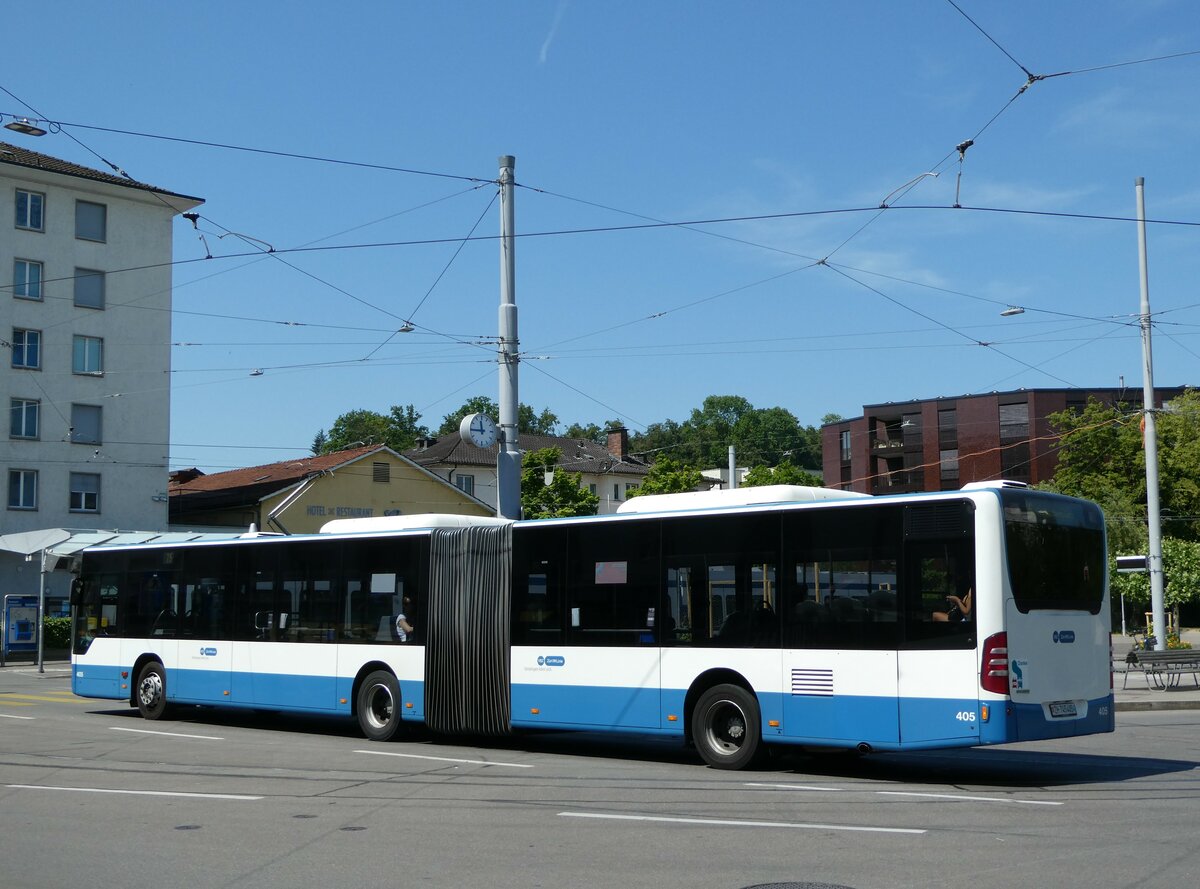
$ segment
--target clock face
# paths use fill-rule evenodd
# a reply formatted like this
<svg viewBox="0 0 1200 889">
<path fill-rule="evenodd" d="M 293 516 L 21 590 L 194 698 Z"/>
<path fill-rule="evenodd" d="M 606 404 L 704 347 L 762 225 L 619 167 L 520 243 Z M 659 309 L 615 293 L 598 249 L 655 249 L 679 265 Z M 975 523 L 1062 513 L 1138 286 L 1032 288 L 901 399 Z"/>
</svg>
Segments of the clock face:
<svg viewBox="0 0 1200 889">
<path fill-rule="evenodd" d="M 464 441 L 481 448 L 489 448 L 496 442 L 496 426 L 491 417 L 481 413 L 474 413 L 464 417 L 460 425 L 460 436 Z"/>
</svg>

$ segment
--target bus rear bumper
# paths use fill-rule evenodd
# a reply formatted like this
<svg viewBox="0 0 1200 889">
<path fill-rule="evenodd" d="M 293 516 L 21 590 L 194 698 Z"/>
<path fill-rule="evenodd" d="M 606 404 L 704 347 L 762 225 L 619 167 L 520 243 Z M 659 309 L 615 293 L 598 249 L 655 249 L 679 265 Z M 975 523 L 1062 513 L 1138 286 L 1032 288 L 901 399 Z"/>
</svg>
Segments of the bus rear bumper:
<svg viewBox="0 0 1200 889">
<path fill-rule="evenodd" d="M 1002 727 L 1004 736 L 995 738 L 984 736 L 983 743 L 997 743 L 1027 741 L 1074 737 L 1092 734 L 1111 732 L 1115 729 L 1115 709 L 1113 696 L 1109 694 L 1099 698 L 1070 701 L 1038 702 L 996 702 L 993 712 L 1001 718 L 993 718 L 994 728 Z"/>
</svg>

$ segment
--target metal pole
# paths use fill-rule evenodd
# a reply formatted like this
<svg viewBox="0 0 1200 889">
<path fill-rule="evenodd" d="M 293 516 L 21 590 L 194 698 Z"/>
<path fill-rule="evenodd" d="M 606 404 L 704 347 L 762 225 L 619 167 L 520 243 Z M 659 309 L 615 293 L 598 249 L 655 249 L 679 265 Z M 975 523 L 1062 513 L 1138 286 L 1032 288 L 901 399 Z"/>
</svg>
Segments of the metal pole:
<svg viewBox="0 0 1200 889">
<path fill-rule="evenodd" d="M 44 673 L 44 619 L 46 563 L 46 552 L 44 548 L 41 552 L 39 579 L 39 590 L 37 616 L 37 664 L 39 673 Z"/>
<path fill-rule="evenodd" d="M 729 482 L 729 489 L 732 490 L 738 488 L 738 482 L 736 468 L 735 445 L 728 445 L 728 452 Z"/>
<path fill-rule="evenodd" d="M 497 456 L 497 512 L 502 517 L 516 519 L 521 515 L 520 491 L 521 459 L 518 443 L 518 361 L 517 308 L 515 302 L 515 232 L 513 200 L 515 157 L 501 155 L 499 172 L 501 225 L 500 249 L 501 267 L 501 297 L 499 310 L 499 403 L 500 449 Z"/>
<path fill-rule="evenodd" d="M 1143 363 L 1143 397 L 1144 439 L 1147 491 L 1147 514 L 1149 542 L 1147 560 L 1151 591 L 1152 626 L 1156 650 L 1166 650 L 1166 634 L 1159 492 L 1158 455 L 1151 341 L 1151 319 L 1148 291 L 1148 268 L 1144 192 L 1144 177 L 1136 177 L 1135 184 L 1137 211 L 1141 300 L 1140 305 L 1140 319 Z"/>
</svg>

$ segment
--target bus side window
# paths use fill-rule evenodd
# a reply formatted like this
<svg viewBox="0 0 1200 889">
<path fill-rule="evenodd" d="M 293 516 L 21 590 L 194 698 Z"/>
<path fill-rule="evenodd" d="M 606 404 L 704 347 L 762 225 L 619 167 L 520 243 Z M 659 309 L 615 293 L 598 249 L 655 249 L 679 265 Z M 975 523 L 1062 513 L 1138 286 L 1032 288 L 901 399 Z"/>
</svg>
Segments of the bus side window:
<svg viewBox="0 0 1200 889">
<path fill-rule="evenodd" d="M 973 644 L 975 628 L 975 608 L 971 607 L 965 617 L 956 614 L 954 620 L 947 619 L 953 611 L 950 596 L 962 598 L 975 587 L 974 566 L 969 539 L 945 542 L 926 542 L 910 545 L 907 555 L 909 586 L 909 594 L 905 597 L 906 637 L 911 646 L 916 648 L 969 647 Z"/>
</svg>

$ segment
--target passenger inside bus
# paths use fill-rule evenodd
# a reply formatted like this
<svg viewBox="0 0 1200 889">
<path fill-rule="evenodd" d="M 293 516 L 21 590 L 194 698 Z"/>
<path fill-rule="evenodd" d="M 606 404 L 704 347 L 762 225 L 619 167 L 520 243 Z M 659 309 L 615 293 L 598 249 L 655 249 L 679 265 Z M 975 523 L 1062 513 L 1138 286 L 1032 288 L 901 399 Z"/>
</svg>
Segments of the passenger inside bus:
<svg viewBox="0 0 1200 889">
<path fill-rule="evenodd" d="M 961 597 L 951 594 L 946 596 L 948 607 L 946 611 L 935 611 L 932 616 L 934 621 L 943 622 L 961 622 L 969 620 L 972 606 L 973 590 L 969 588 L 966 593 Z"/>
</svg>

